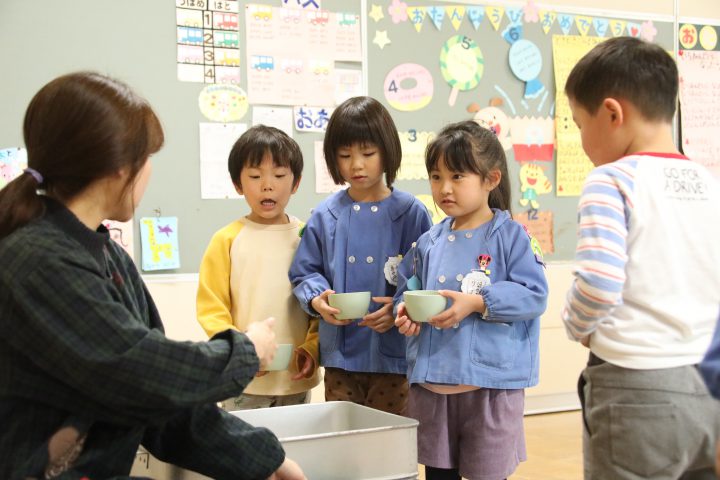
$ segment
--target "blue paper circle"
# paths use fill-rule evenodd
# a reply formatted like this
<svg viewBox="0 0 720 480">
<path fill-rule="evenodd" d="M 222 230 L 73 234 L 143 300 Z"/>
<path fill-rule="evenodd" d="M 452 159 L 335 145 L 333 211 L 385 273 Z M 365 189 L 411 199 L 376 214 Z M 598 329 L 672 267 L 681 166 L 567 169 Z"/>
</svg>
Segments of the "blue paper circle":
<svg viewBox="0 0 720 480">
<path fill-rule="evenodd" d="M 538 47 L 531 41 L 524 39 L 519 39 L 512 44 L 509 53 L 509 61 L 511 70 L 516 77 L 526 82 L 534 79 L 538 77 L 542 68 L 542 56 Z"/>
</svg>

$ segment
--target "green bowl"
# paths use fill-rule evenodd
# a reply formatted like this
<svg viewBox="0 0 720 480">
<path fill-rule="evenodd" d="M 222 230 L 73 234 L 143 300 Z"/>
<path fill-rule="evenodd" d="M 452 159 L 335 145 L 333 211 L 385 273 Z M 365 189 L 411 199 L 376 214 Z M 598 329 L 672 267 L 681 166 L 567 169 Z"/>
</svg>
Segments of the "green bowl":
<svg viewBox="0 0 720 480">
<path fill-rule="evenodd" d="M 330 306 L 341 311 L 334 316 L 340 320 L 360 318 L 367 314 L 370 305 L 371 297 L 371 292 L 365 290 L 364 292 L 338 293 L 329 295 L 328 301 Z"/>
<path fill-rule="evenodd" d="M 410 319 L 417 322 L 428 322 L 429 319 L 442 312 L 447 308 L 447 299 L 439 294 L 436 290 L 417 290 L 413 291 L 408 291 L 404 292 L 403 297 L 407 313 Z"/>
<path fill-rule="evenodd" d="M 293 344 L 279 344 L 273 359 L 267 367 L 265 371 L 276 371 L 287 370 L 291 359 L 294 348 Z"/>
</svg>

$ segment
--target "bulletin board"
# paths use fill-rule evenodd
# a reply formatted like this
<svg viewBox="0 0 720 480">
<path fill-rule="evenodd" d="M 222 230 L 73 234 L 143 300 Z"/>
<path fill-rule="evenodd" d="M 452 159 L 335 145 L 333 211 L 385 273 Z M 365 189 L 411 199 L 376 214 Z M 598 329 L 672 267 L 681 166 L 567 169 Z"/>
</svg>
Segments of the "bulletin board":
<svg viewBox="0 0 720 480">
<path fill-rule="evenodd" d="M 554 11 L 536 13 L 552 14 L 552 22 L 533 21 L 517 11 L 525 2 L 498 10 L 456 2 L 414 2 L 394 0 L 320 0 L 322 9 L 342 16 L 333 17 L 340 23 L 359 16 L 363 38 L 362 62 L 339 59 L 327 68 L 363 71 L 364 91 L 387 105 L 401 133 L 405 147 L 401 177 L 394 186 L 419 196 L 428 203 L 430 189 L 420 162 L 428 132 L 435 132 L 448 123 L 487 114 L 491 104 L 508 119 L 527 116 L 541 121 L 517 121 L 509 131 L 501 122 L 493 124 L 502 140 L 510 143 L 507 150 L 513 193 L 513 211 L 521 218 L 534 200 L 540 204 L 532 219 L 546 232 L 552 223 L 552 253 L 545 254 L 548 261 L 571 260 L 574 253 L 577 196 L 557 196 L 556 148 L 548 151 L 547 130 L 552 130 L 556 105 L 552 54 L 553 36 L 598 37 L 596 28 L 608 28 L 604 37 L 611 37 L 610 21 L 622 22 L 623 34 L 637 34 L 642 27 L 655 31 L 654 41 L 673 50 L 673 22 L 639 17 L 634 18 Z M 44 84 L 59 75 L 78 70 L 94 70 L 123 80 L 148 99 L 162 120 L 167 144 L 153 159 L 153 176 L 126 238 L 132 245 L 136 264 L 142 266 L 140 225 L 160 222 L 147 219 L 176 218 L 178 262 L 159 270 L 146 270 L 142 273 L 197 273 L 203 253 L 214 231 L 249 212 L 244 201 L 236 199 L 202 199 L 200 124 L 226 125 L 230 131 L 240 122 L 250 127 L 256 110 L 275 107 L 272 103 L 249 104 L 239 118 L 209 120 L 200 109 L 200 97 L 207 85 L 202 81 L 179 80 L 179 58 L 197 59 L 197 51 L 179 48 L 177 2 L 209 3 L 204 0 L 118 1 L 29 2 L 13 0 L 0 2 L 0 43 L 7 46 L 0 55 L 8 70 L 0 79 L 3 108 L 0 118 L 0 148 L 22 147 L 22 119 L 30 99 Z M 269 0 L 265 2 L 241 2 L 236 27 L 226 18 L 209 25 L 218 33 L 213 39 L 213 74 L 216 79 L 237 76 L 236 85 L 248 92 L 248 65 L 267 65 L 260 52 L 247 52 L 245 12 L 253 4 L 253 13 L 276 12 L 284 0 Z M 329 194 L 316 192 L 315 154 L 323 132 L 293 132 L 304 154 L 305 167 L 299 191 L 291 198 L 288 212 L 305 221 L 313 208 Z M 446 62 L 451 60 L 470 39 L 482 54 L 483 71 L 476 82 L 471 74 L 457 90 L 453 107 L 448 102 L 453 90 L 440 65 L 443 47 L 447 44 Z M 522 26 L 520 38 L 535 45 L 543 64 L 534 78 L 519 79 L 508 62 L 511 43 L 503 37 L 519 33 L 507 27 L 511 23 Z M 521 192 L 519 156 L 535 156 L 532 162 L 553 187 L 550 193 L 526 195 L 528 206 L 520 205 Z M 434 85 L 430 99 L 421 94 L 411 99 L 389 99 L 386 95 L 394 78 L 397 84 L 412 75 L 423 75 L 425 87 L 429 77 Z M 531 75 L 534 47 L 526 45 L 518 52 L 520 76 Z M 482 17 L 459 17 L 453 14 L 452 6 L 474 7 L 482 11 Z M 298 45 L 289 39 L 274 46 L 290 53 L 276 52 L 275 57 L 291 58 Z M 421 25 L 408 20 L 417 7 L 426 9 Z M 524 143 L 513 146 L 513 131 Z M 275 66 L 292 68 L 294 64 L 277 62 Z M 183 75 L 197 75 L 192 68 L 183 70 Z M 314 64 L 311 69 L 321 71 L 326 66 Z M 524 98 L 527 89 L 539 95 Z M 397 67 L 410 63 L 421 67 Z M 225 33 L 236 28 L 237 36 Z M 113 226 L 114 236 L 122 227 Z M 405 110 L 410 102 L 416 110 Z M 309 104 L 305 107 L 333 107 Z M 442 21 L 437 11 L 445 11 Z"/>
<path fill-rule="evenodd" d="M 390 110 L 406 145 L 418 153 L 413 159 L 416 166 L 405 170 L 405 176 L 425 174 L 421 154 L 428 138 L 448 123 L 474 118 L 497 132 L 506 150 L 513 197 L 512 214 L 540 239 L 547 261 L 573 260 L 576 239 L 577 204 L 582 182 L 592 166 L 582 152 L 578 134 L 566 103 L 556 97 L 556 67 L 566 74 L 577 60 L 601 39 L 619 35 L 643 36 L 673 51 L 673 21 L 634 17 L 618 17 L 547 9 L 526 3 L 512 5 L 447 3 L 395 0 L 391 2 L 370 1 L 368 7 L 368 52 L 369 94 L 383 102 Z M 553 42 L 560 61 L 554 64 Z M 562 145 L 562 158 L 558 159 L 558 144 Z M 382 16 L 376 6 L 383 6 Z M 582 155 L 584 164 L 576 162 Z"/>
</svg>

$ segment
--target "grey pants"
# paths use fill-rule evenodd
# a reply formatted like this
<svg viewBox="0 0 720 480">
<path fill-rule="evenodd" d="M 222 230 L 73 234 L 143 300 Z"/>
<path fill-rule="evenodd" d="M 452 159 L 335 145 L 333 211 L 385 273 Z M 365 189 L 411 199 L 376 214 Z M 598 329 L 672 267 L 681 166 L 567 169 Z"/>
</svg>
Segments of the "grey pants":
<svg viewBox="0 0 720 480">
<path fill-rule="evenodd" d="M 259 395 L 241 394 L 240 396 L 228 399 L 222 402 L 222 408 L 228 411 L 257 409 L 258 408 L 264 408 L 296 405 L 308 403 L 310 400 L 310 390 L 296 394 L 290 395 L 283 395 L 271 396 Z"/>
<path fill-rule="evenodd" d="M 683 480 L 717 479 L 713 471 L 716 440 L 720 433 L 720 406 L 709 394 L 696 368 L 692 366 L 652 370 L 633 370 L 619 367 L 603 361 L 591 354 L 591 358 L 580 379 L 578 390 L 583 404 L 583 417 L 585 424 L 583 439 L 584 465 L 584 479 L 589 480 L 638 480 L 642 479 Z"/>
</svg>

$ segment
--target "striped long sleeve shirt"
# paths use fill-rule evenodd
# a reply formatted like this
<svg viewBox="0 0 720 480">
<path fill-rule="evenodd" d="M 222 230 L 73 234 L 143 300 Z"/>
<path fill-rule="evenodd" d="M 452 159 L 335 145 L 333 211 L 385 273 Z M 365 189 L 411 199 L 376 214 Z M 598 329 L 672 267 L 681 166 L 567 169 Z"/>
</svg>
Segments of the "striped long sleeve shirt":
<svg viewBox="0 0 720 480">
<path fill-rule="evenodd" d="M 680 155 L 640 153 L 594 169 L 586 180 L 578 207 L 578 237 L 573 285 L 568 293 L 562 316 L 570 339 L 580 340 L 590 336 L 591 348 L 595 354 L 608 361 L 629 368 L 661 368 L 697 363 L 709 343 L 720 302 L 720 213 L 717 182 L 705 168 Z"/>
</svg>

